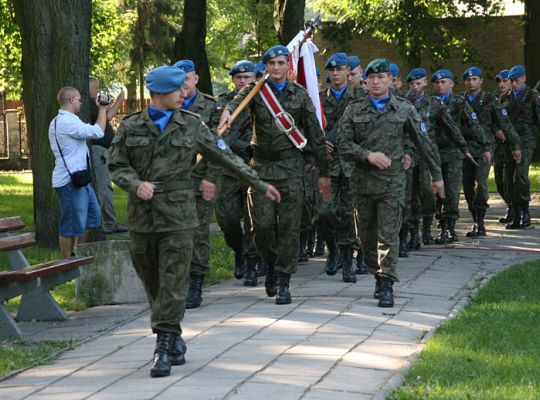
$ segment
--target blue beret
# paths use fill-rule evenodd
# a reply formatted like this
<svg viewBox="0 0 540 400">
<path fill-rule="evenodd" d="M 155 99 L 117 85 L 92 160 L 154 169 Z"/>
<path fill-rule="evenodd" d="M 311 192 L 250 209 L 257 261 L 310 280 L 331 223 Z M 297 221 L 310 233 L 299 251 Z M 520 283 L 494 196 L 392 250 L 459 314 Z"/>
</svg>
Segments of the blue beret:
<svg viewBox="0 0 540 400">
<path fill-rule="evenodd" d="M 347 62 L 350 68 L 353 69 L 361 65 L 361 61 L 359 57 L 354 55 L 347 57 Z"/>
<path fill-rule="evenodd" d="M 326 83 L 330 83 L 330 77 L 327 72 L 325 80 Z"/>
<path fill-rule="evenodd" d="M 316 67 L 316 74 L 317 78 L 320 78 L 321 74 L 320 75 L 320 71 L 318 67 Z"/>
<path fill-rule="evenodd" d="M 431 82 L 435 82 L 436 80 L 445 79 L 450 79 L 454 81 L 455 83 L 455 76 L 452 72 L 447 69 L 439 69 L 433 74 L 431 78 Z"/>
<path fill-rule="evenodd" d="M 483 73 L 481 69 L 477 67 L 469 67 L 463 74 L 463 80 L 465 80 L 469 77 L 477 76 L 478 77 L 483 77 Z"/>
<path fill-rule="evenodd" d="M 186 73 L 188 73 L 194 71 L 195 71 L 195 65 L 194 61 L 190 60 L 180 60 L 174 64 L 174 67 L 176 67 L 182 70 Z"/>
<path fill-rule="evenodd" d="M 251 61 L 245 60 L 241 60 L 236 63 L 231 69 L 229 73 L 229 75 L 233 76 L 238 73 L 249 72 L 255 72 L 255 66 Z"/>
<path fill-rule="evenodd" d="M 366 77 L 371 73 L 383 73 L 390 72 L 390 64 L 388 60 L 384 58 L 378 58 L 373 60 L 369 63 L 364 71 L 364 73 Z"/>
<path fill-rule="evenodd" d="M 507 69 L 503 69 L 505 70 L 501 70 L 496 76 L 496 81 L 500 81 L 502 79 L 508 79 L 509 77 L 509 72 L 511 72 Z"/>
<path fill-rule="evenodd" d="M 365 68 L 362 72 L 362 76 L 361 80 L 364 81 L 366 80 L 366 70 Z"/>
<path fill-rule="evenodd" d="M 393 63 L 391 63 L 390 66 L 390 71 L 392 75 L 393 76 L 395 77 L 400 75 L 400 70 L 397 64 Z"/>
<path fill-rule="evenodd" d="M 270 49 L 265 52 L 262 58 L 262 62 L 265 64 L 271 59 L 280 56 L 284 56 L 288 57 L 289 55 L 289 51 L 287 47 L 282 45 L 277 45 L 270 48 Z"/>
<path fill-rule="evenodd" d="M 406 81 L 409 82 L 428 76 L 427 75 L 426 69 L 419 67 L 411 70 L 408 74 L 406 78 Z"/>
<path fill-rule="evenodd" d="M 324 67 L 324 69 L 339 67 L 344 65 L 348 65 L 348 59 L 347 54 L 342 52 L 338 52 L 330 56 L 327 61 Z"/>
<path fill-rule="evenodd" d="M 511 68 L 509 72 L 509 78 L 512 79 L 516 79 L 525 76 L 525 67 L 522 65 L 516 65 Z"/>
<path fill-rule="evenodd" d="M 148 71 L 146 78 L 146 87 L 151 92 L 165 94 L 173 92 L 181 88 L 184 83 L 186 75 L 184 71 L 174 66 L 161 66 Z"/>
<path fill-rule="evenodd" d="M 264 72 L 266 67 L 264 63 L 261 61 L 262 62 L 258 62 L 255 66 L 255 71 L 256 77 L 262 77 L 262 76 Z"/>
</svg>

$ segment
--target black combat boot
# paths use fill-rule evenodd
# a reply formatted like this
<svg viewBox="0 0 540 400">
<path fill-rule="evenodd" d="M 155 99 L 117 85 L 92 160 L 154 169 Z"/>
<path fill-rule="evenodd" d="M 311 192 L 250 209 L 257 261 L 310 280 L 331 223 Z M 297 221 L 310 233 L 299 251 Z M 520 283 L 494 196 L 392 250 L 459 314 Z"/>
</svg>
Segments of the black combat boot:
<svg viewBox="0 0 540 400">
<path fill-rule="evenodd" d="M 508 229 L 522 229 L 521 220 L 521 211 L 519 207 L 517 206 L 513 206 L 513 218 L 511 223 L 507 224 L 505 228 Z"/>
<path fill-rule="evenodd" d="M 277 290 L 277 273 L 275 269 L 274 265 L 268 265 L 267 272 L 265 280 L 265 287 L 266 293 L 268 297 L 272 297 L 276 296 Z"/>
<path fill-rule="evenodd" d="M 521 223 L 522 228 L 530 227 L 531 225 L 531 221 L 530 216 L 529 207 L 527 204 L 524 208 L 523 206 L 522 214 L 522 218 Z"/>
<path fill-rule="evenodd" d="M 473 220 L 473 225 L 471 228 L 471 230 L 466 233 L 466 237 L 476 237 L 478 234 L 478 227 L 477 223 L 478 219 L 478 213 L 477 209 L 473 209 L 471 210 L 470 210 Z"/>
<path fill-rule="evenodd" d="M 307 233 L 307 249 L 308 257 L 310 258 L 314 257 L 314 253 L 315 237 L 313 229 L 309 229 L 309 230 Z"/>
<path fill-rule="evenodd" d="M 456 220 L 449 218 L 448 219 L 447 225 L 448 231 L 448 240 L 450 243 L 459 241 L 459 239 L 455 230 L 455 228 Z"/>
<path fill-rule="evenodd" d="M 349 283 L 355 283 L 357 280 L 354 267 L 353 266 L 353 248 L 349 246 L 341 246 L 340 249 L 342 256 L 343 261 L 342 268 L 342 281 Z"/>
<path fill-rule="evenodd" d="M 202 300 L 202 289 L 204 282 L 205 274 L 190 274 L 190 283 L 188 292 L 186 297 L 185 308 L 187 309 L 191 309 L 200 307 Z"/>
<path fill-rule="evenodd" d="M 324 256 L 325 251 L 324 250 L 325 245 L 324 241 L 320 236 L 318 233 L 317 236 L 315 247 L 314 256 Z"/>
<path fill-rule="evenodd" d="M 257 276 L 258 277 L 266 276 L 268 268 L 267 264 L 262 257 L 259 256 L 258 261 L 256 266 Z"/>
<path fill-rule="evenodd" d="M 433 245 L 435 242 L 433 237 L 431 233 L 431 227 L 433 219 L 433 216 L 424 216 L 423 219 L 423 229 L 422 233 L 423 243 L 425 245 Z"/>
<path fill-rule="evenodd" d="M 332 276 L 336 274 L 338 270 L 340 261 L 339 250 L 335 240 L 333 239 L 329 241 L 328 240 L 327 244 L 329 252 L 328 255 L 325 267 L 325 271 L 327 275 Z"/>
<path fill-rule="evenodd" d="M 485 225 L 485 219 L 486 209 L 484 208 L 481 208 L 477 209 L 477 235 L 480 236 L 485 236 L 487 235 Z"/>
<path fill-rule="evenodd" d="M 421 244 L 419 234 L 419 224 L 418 222 L 414 222 L 410 227 L 410 236 L 411 234 L 408 244 L 408 249 L 411 250 L 420 250 L 421 246 Z"/>
<path fill-rule="evenodd" d="M 171 371 L 171 363 L 169 358 L 169 354 L 173 343 L 174 337 L 173 333 L 157 332 L 156 345 L 155 349 L 150 373 L 151 377 L 160 377 L 169 376 Z"/>
<path fill-rule="evenodd" d="M 373 296 L 374 299 L 379 299 L 380 297 L 381 288 L 382 282 L 382 277 L 378 274 L 376 274 L 375 277 L 375 288 Z"/>
<path fill-rule="evenodd" d="M 304 231 L 300 233 L 299 249 L 298 258 L 298 260 L 297 258 L 298 263 L 305 263 L 309 262 L 308 254 L 307 249 L 307 231 Z"/>
<path fill-rule="evenodd" d="M 279 305 L 290 304 L 291 302 L 291 295 L 289 291 L 289 286 L 291 274 L 280 272 L 278 272 L 278 289 L 277 294 L 275 299 L 275 303 Z"/>
<path fill-rule="evenodd" d="M 434 242 L 437 244 L 443 244 L 447 243 L 448 239 L 447 227 L 447 223 L 448 219 L 446 218 L 441 218 L 439 222 L 440 222 L 440 231 L 439 235 L 435 238 Z"/>
<path fill-rule="evenodd" d="M 393 285 L 393 281 L 389 278 L 385 277 L 381 277 L 381 285 L 379 299 L 378 306 L 388 308 L 394 306 Z"/>
<path fill-rule="evenodd" d="M 399 233 L 399 252 L 398 256 L 401 258 L 407 258 L 409 254 L 407 241 L 408 229 L 407 225 L 404 224 L 403 223 Z"/>
<path fill-rule="evenodd" d="M 511 205 L 509 205 L 506 209 L 506 213 L 504 217 L 499 218 L 499 222 L 504 223 L 510 223 L 513 221 L 514 217 L 514 207 Z"/>
<path fill-rule="evenodd" d="M 356 269 L 355 273 L 358 274 L 363 275 L 368 274 L 368 273 L 364 257 L 361 248 L 358 248 L 356 256 Z"/>
<path fill-rule="evenodd" d="M 174 334 L 173 341 L 169 355 L 169 361 L 172 366 L 184 365 L 186 361 L 185 360 L 185 354 L 187 350 L 187 347 L 183 339 L 180 334 Z"/>
<path fill-rule="evenodd" d="M 246 269 L 245 271 L 243 285 L 249 287 L 255 287 L 258 285 L 257 272 L 256 268 L 257 264 L 257 258 L 249 258 L 246 263 Z"/>
<path fill-rule="evenodd" d="M 236 279 L 242 279 L 244 275 L 245 265 L 245 260 L 242 249 L 237 249 L 239 250 L 235 250 L 235 260 L 234 275 Z"/>
</svg>

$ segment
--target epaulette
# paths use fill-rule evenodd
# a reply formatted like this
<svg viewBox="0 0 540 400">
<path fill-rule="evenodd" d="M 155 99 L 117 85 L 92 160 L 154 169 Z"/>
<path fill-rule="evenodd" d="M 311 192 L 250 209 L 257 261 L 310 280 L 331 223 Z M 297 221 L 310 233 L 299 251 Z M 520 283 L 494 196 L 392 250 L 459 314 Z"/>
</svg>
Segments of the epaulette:
<svg viewBox="0 0 540 400">
<path fill-rule="evenodd" d="M 191 111 L 182 109 L 179 109 L 179 111 L 181 111 L 183 113 L 196 117 L 197 119 L 201 119 L 200 115 Z"/>
<path fill-rule="evenodd" d="M 201 95 L 207 99 L 212 101 L 214 102 L 218 101 L 214 97 L 208 94 L 201 92 L 199 93 L 203 94 Z"/>
<path fill-rule="evenodd" d="M 298 83 L 294 81 L 292 82 L 293 84 L 294 85 L 304 90 L 307 90 L 303 87 L 305 86 L 303 86 Z"/>
<path fill-rule="evenodd" d="M 142 113 L 142 111 L 136 111 L 138 112 L 134 112 L 127 115 L 122 118 L 122 120 L 126 120 L 136 115 L 138 115 Z"/>
</svg>

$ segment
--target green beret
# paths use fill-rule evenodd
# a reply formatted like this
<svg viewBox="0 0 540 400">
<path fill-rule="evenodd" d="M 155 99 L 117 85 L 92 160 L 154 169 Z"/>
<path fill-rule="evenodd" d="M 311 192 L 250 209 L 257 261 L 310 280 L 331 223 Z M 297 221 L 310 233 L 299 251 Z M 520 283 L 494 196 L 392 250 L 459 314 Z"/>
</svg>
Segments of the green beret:
<svg viewBox="0 0 540 400">
<path fill-rule="evenodd" d="M 371 73 L 389 73 L 391 72 L 389 59 L 384 58 L 378 58 L 373 60 L 366 66 L 365 73 L 366 77 Z"/>
</svg>

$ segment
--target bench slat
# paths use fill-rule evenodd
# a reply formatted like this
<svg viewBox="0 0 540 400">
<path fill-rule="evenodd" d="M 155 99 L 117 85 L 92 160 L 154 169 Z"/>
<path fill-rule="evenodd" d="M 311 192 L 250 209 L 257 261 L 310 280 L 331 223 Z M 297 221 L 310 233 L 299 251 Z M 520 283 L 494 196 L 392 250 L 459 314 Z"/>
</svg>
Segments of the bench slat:
<svg viewBox="0 0 540 400">
<path fill-rule="evenodd" d="M 34 233 L 25 233 L 12 236 L 8 236 L 0 238 L 0 251 L 6 251 L 15 250 L 27 247 L 33 246 L 36 242 L 35 238 Z"/>
<path fill-rule="evenodd" d="M 24 228 L 25 225 L 21 217 L 12 217 L 8 218 L 1 218 L 0 221 L 0 232 L 6 232 L 14 230 L 18 230 Z"/>
<path fill-rule="evenodd" d="M 27 281 L 42 277 L 48 276 L 58 272 L 64 271 L 84 265 L 91 264 L 93 261 L 93 256 L 86 256 L 84 257 L 73 257 L 56 261 L 53 261 L 28 267 L 21 270 L 7 271 L 0 272 L 0 282 L 10 282 Z"/>
</svg>

